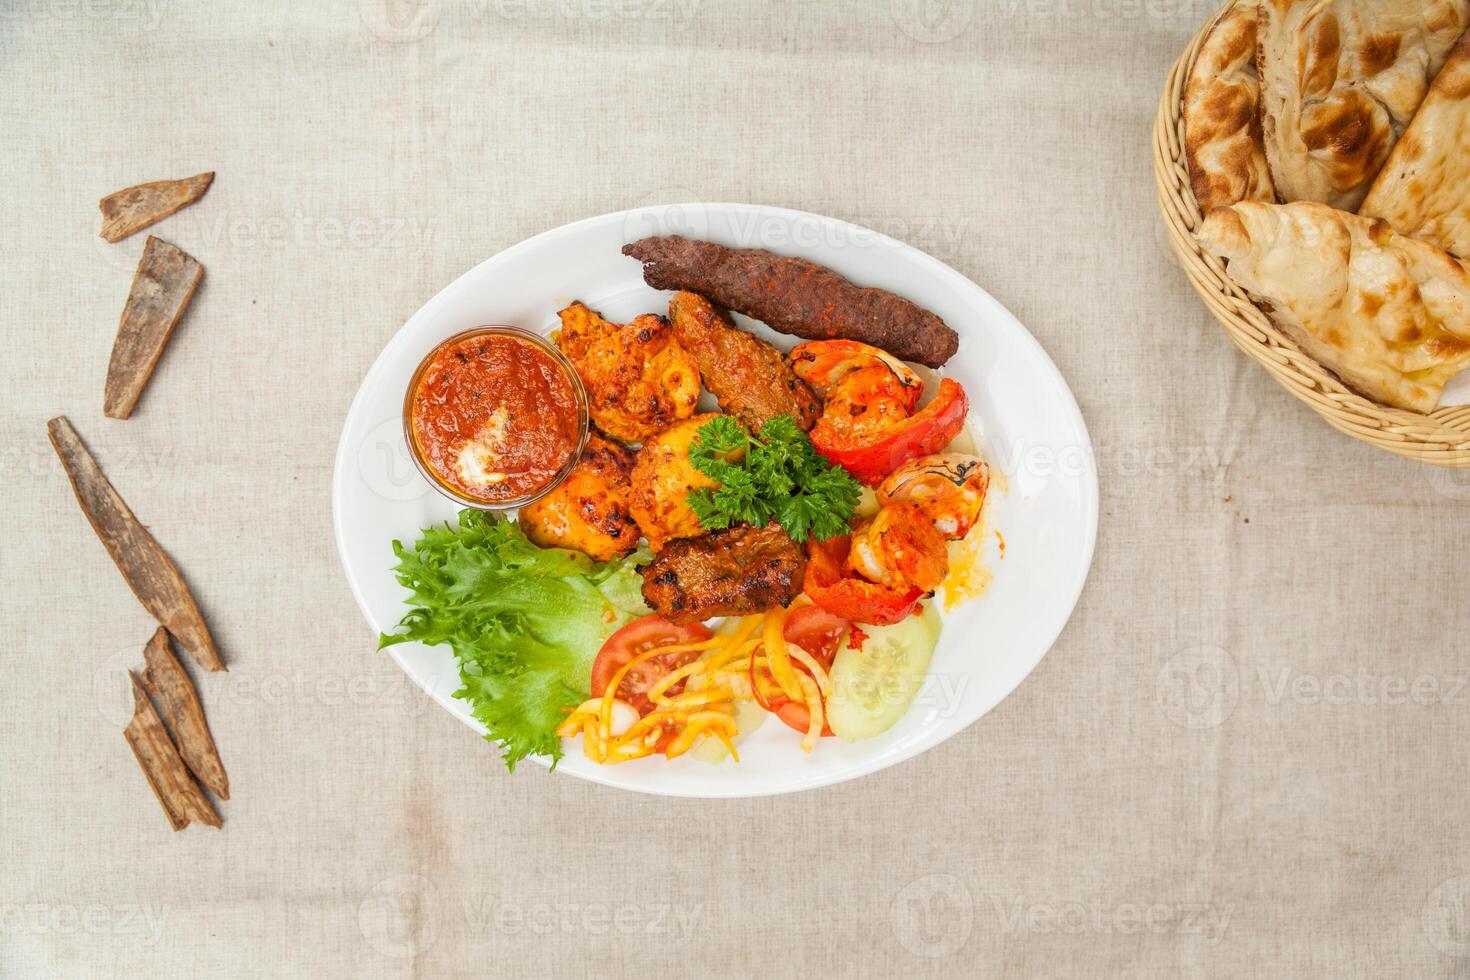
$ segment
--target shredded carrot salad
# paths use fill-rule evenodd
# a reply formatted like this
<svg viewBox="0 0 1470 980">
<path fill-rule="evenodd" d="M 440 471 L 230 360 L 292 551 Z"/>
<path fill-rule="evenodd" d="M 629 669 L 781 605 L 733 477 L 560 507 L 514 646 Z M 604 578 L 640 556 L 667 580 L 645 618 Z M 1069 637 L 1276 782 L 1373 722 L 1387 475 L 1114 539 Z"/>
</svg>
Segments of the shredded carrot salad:
<svg viewBox="0 0 1470 980">
<path fill-rule="evenodd" d="M 788 609 L 774 609 L 764 614 L 741 617 L 732 629 L 702 642 L 656 646 L 630 659 L 612 678 L 602 696 L 589 699 L 574 709 L 556 731 L 563 738 L 582 734 L 584 755 L 598 763 L 611 764 L 649 756 L 661 751 L 670 759 L 686 753 L 703 738 L 718 739 L 738 763 L 736 705 L 742 701 L 762 702 L 752 680 L 761 669 L 768 671 L 783 695 L 805 706 L 811 718 L 801 744 L 807 753 L 814 749 L 826 723 L 825 700 L 832 690 L 829 674 L 809 653 L 783 638 Z M 666 654 L 698 652 L 700 657 L 659 677 L 646 691 L 654 709 L 642 717 L 630 718 L 631 708 L 616 697 L 621 684 L 633 669 Z M 669 693 L 683 684 L 679 694 Z"/>
</svg>

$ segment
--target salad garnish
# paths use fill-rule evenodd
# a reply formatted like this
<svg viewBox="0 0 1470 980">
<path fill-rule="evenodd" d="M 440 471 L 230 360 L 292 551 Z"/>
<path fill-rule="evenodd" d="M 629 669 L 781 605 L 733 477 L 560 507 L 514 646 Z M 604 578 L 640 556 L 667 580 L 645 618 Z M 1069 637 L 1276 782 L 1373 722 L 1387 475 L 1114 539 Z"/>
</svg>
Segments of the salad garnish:
<svg viewBox="0 0 1470 980">
<path fill-rule="evenodd" d="M 719 530 L 743 522 L 760 528 L 776 520 L 795 541 L 826 540 L 849 531 L 862 488 L 848 473 L 821 457 L 791 415 L 781 415 L 767 421 L 754 436 L 729 415 L 721 415 L 701 426 L 689 453 L 693 467 L 721 484 L 718 489 L 700 489 L 689 494 L 688 501 L 704 529 Z"/>
<path fill-rule="evenodd" d="M 447 524 L 424 529 L 412 549 L 394 540 L 397 580 L 413 594 L 397 632 L 381 635 L 379 649 L 403 642 L 450 645 L 459 662 L 461 687 L 454 696 L 469 702 L 511 771 L 524 756 L 537 754 L 559 759 L 563 750 L 556 730 L 570 711 L 587 699 L 593 658 L 608 637 L 633 618 L 647 612 L 635 563 L 648 558 L 647 552 L 602 564 L 579 552 L 532 545 L 517 524 L 491 512 L 460 510 L 457 528 Z"/>
</svg>

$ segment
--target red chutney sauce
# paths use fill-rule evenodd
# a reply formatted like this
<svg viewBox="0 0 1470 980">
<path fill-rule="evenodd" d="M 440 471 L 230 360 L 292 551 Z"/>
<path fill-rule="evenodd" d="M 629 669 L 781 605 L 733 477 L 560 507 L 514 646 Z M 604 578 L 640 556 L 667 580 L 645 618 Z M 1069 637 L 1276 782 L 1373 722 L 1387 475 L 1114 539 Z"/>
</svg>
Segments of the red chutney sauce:
<svg viewBox="0 0 1470 980">
<path fill-rule="evenodd" d="M 536 342 L 504 333 L 475 333 L 444 342 L 421 369 L 411 394 L 410 420 L 414 447 L 423 465 L 445 486 L 467 498 L 489 504 L 521 500 L 541 491 L 558 478 L 581 441 L 582 411 L 567 365 Z"/>
</svg>

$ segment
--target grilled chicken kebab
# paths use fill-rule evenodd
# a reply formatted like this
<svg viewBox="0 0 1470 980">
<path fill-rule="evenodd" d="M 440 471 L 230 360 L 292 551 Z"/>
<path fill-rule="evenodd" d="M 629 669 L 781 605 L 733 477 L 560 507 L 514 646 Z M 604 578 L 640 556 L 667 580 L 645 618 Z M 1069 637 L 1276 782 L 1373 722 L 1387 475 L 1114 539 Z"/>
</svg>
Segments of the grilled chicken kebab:
<svg viewBox="0 0 1470 980">
<path fill-rule="evenodd" d="M 542 547 L 557 547 L 581 550 L 596 561 L 607 561 L 628 555 L 636 549 L 640 532 L 629 510 L 630 476 L 634 459 L 633 452 L 594 431 L 590 434 L 582 456 L 565 481 L 550 493 L 520 510 L 519 521 L 522 529 L 532 542 Z"/>
</svg>

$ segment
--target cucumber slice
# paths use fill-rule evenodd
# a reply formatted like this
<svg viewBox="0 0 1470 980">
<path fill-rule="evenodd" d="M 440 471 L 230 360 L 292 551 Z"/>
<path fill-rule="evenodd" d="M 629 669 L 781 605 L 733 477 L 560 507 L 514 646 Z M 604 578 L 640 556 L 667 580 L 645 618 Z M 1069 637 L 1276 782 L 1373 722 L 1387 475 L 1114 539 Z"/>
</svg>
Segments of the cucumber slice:
<svg viewBox="0 0 1470 980">
<path fill-rule="evenodd" d="M 767 712 L 752 701 L 737 701 L 735 705 L 735 720 L 739 732 L 731 740 L 737 748 L 751 734 L 763 724 L 768 716 Z M 701 738 L 689 754 L 708 764 L 718 764 L 730 758 L 729 752 L 719 739 L 711 736 Z"/>
<path fill-rule="evenodd" d="M 925 602 L 922 615 L 907 617 L 899 623 L 883 627 L 861 626 L 867 637 L 859 651 L 847 639 L 837 653 L 831 673 L 833 691 L 827 702 L 828 722 L 834 734 L 849 743 L 873 737 L 891 728 L 908 709 L 921 687 L 940 632 L 941 621 L 931 602 Z"/>
</svg>

